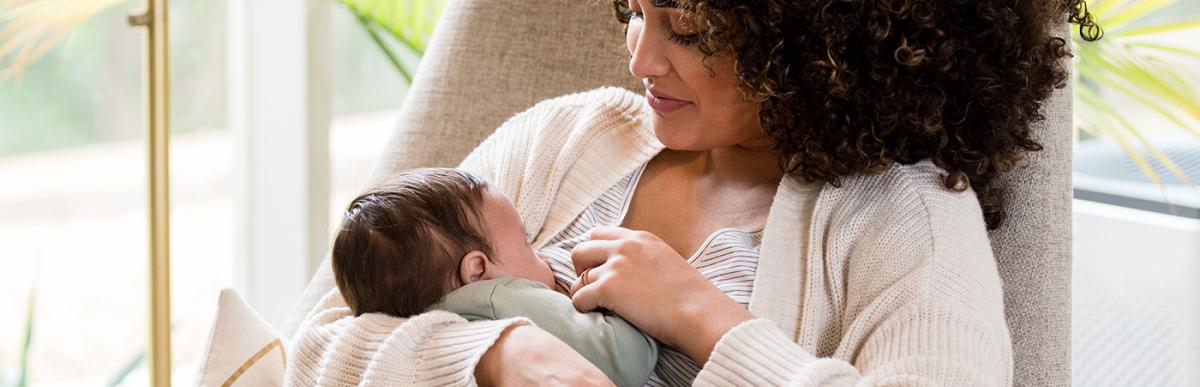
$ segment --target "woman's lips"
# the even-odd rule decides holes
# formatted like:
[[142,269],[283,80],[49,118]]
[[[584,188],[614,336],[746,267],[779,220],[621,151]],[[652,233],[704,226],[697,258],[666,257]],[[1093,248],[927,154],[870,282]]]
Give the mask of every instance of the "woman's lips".
[[648,103],[653,109],[661,114],[669,113],[685,107],[692,104],[689,102],[675,99],[665,96],[658,96],[653,92],[648,90],[646,94]]

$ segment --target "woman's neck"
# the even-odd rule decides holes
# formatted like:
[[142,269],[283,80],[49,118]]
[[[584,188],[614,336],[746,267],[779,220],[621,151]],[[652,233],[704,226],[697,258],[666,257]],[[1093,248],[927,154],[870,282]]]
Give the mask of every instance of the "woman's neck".
[[698,167],[702,169],[705,178],[723,183],[746,187],[761,186],[776,186],[785,173],[779,168],[778,157],[770,147],[751,147],[736,145],[699,152],[696,162]]

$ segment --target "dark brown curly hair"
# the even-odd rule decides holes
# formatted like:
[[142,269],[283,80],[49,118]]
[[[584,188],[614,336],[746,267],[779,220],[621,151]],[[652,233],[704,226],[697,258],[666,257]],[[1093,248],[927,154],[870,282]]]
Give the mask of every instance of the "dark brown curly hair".
[[[996,176],[1019,166],[1025,153],[1043,148],[1033,137],[1030,125],[1045,118],[1039,112],[1045,98],[1070,80],[1064,59],[1071,56],[1068,40],[1052,35],[1051,26],[1067,21],[1079,24],[1082,37],[1095,41],[1102,33],[1089,14],[1085,0],[1018,1],[1004,0],[654,0],[655,4],[683,9],[684,19],[695,27],[694,43],[707,58],[732,53],[741,91],[746,99],[762,103],[758,121],[772,139],[784,170],[807,181],[823,181],[838,187],[845,176],[884,171],[895,163],[911,164],[928,158],[947,172],[942,181],[946,188],[964,192],[969,186],[976,192],[988,229],[999,228],[1005,217],[1000,187],[995,184]],[[617,19],[627,24],[631,13],[627,0],[611,0]]]

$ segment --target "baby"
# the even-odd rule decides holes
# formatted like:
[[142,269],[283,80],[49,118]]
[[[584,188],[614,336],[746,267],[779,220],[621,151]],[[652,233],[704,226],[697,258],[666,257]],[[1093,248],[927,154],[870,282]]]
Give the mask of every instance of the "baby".
[[550,267],[528,245],[529,237],[515,207],[503,193],[489,188],[485,181],[465,171],[443,168],[424,168],[401,173],[368,190],[351,202],[332,247],[332,265],[337,286],[356,317],[365,313],[383,313],[404,318],[432,309],[448,310],[470,320],[523,317],[562,340],[604,372],[618,386],[643,386],[657,362],[657,342],[617,316],[578,312],[561,289],[557,289]]

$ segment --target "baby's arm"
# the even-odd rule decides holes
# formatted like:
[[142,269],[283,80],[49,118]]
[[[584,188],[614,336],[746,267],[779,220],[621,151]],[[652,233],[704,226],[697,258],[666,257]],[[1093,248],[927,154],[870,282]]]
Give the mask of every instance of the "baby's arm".
[[650,376],[657,361],[658,347],[654,339],[639,330],[618,316],[593,312],[583,313],[576,311],[568,297],[533,281],[509,277],[471,283],[452,292],[441,302],[430,308],[447,310],[461,315],[469,320],[483,319],[496,320],[519,316],[528,318],[537,326],[562,340],[602,370],[617,386],[642,386]]

